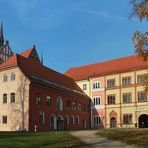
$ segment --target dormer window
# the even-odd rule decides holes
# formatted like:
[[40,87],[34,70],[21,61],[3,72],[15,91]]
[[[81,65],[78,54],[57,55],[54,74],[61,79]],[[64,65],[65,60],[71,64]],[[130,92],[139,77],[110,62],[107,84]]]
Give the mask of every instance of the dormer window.
[[15,73],[12,72],[11,75],[11,79],[12,81],[15,80],[15,76],[16,78]]
[[4,74],[3,79],[4,82],[7,82],[8,80],[8,75],[6,74]]
[[83,90],[87,90],[87,84],[83,84]]

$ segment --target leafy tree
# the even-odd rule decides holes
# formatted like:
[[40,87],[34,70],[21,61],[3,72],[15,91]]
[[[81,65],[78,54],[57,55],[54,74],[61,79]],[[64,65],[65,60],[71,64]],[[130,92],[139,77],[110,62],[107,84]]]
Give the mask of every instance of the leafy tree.
[[[142,57],[144,61],[147,61],[148,59],[148,32],[143,32],[138,31],[134,32],[132,39],[135,47],[135,51],[138,56]],[[148,21],[148,0],[132,0],[131,3],[131,4],[133,8],[133,10],[131,16],[133,16],[133,15],[138,17],[141,23],[144,20]],[[145,86],[145,91],[148,92],[148,73],[143,76],[143,83]]]

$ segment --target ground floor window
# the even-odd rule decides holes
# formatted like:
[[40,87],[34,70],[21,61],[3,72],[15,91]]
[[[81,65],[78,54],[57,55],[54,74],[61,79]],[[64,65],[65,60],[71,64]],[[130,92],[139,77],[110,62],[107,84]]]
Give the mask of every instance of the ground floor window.
[[79,116],[76,116],[76,123],[78,126],[79,122]]
[[101,124],[101,120],[99,116],[94,116],[94,125],[100,125]]
[[65,117],[65,124],[68,125],[69,123],[69,116],[67,114]]
[[44,112],[41,111],[39,115],[39,123],[43,125],[45,122],[45,116]]
[[138,102],[146,102],[147,100],[147,94],[144,92],[138,92]]
[[72,114],[71,119],[71,125],[74,125],[74,116]]
[[7,116],[2,116],[2,122],[3,124],[7,124]]
[[131,124],[132,122],[132,114],[127,114],[123,115],[123,124]]

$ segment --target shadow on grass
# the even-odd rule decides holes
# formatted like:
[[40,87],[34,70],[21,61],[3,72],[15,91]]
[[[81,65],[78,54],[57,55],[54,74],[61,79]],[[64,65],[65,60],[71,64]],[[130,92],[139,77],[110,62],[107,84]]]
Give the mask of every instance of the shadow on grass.
[[148,132],[147,128],[146,130],[135,129],[131,130],[132,129],[126,130],[117,130],[113,129],[115,130],[105,130],[99,131],[96,135],[102,136],[108,138],[108,139],[119,140],[123,142],[128,144],[132,144],[136,145],[140,147],[144,147],[147,148],[148,146]]

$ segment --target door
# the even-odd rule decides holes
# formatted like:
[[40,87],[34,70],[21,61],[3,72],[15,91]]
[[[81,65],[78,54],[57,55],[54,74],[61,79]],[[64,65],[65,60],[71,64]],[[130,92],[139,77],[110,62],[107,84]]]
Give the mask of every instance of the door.
[[110,120],[110,127],[112,128],[116,128],[117,127],[116,118],[112,117]]
[[59,119],[57,121],[57,130],[59,131],[63,131],[64,129],[64,124],[63,120]]
[[148,128],[148,115],[144,114],[140,116],[139,119],[139,128]]

